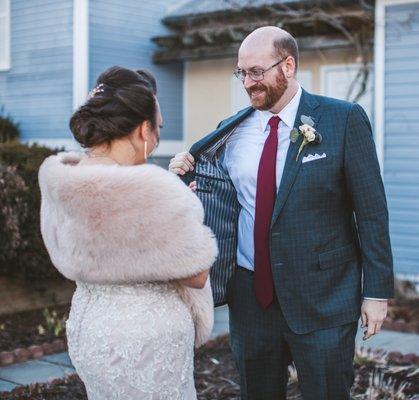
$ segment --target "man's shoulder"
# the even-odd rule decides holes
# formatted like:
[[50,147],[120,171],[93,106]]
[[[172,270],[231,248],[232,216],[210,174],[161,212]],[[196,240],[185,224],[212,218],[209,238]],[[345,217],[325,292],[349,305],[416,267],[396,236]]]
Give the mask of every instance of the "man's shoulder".
[[329,108],[333,108],[344,111],[349,112],[352,108],[354,105],[354,103],[347,101],[330,97],[319,95],[311,94],[316,101],[318,102],[319,106]]
[[362,108],[355,103],[326,96],[318,95],[311,94],[313,100],[318,106],[318,111],[323,120],[325,118],[332,121],[332,123],[346,123],[351,113],[354,108]]

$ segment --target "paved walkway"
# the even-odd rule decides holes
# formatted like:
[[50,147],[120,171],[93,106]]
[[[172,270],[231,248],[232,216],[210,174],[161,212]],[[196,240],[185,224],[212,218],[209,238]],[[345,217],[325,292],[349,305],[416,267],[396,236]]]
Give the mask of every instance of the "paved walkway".
[[0,392],[5,391],[10,391],[15,387],[21,385],[26,385],[38,382],[47,382],[54,379],[61,378],[75,373],[75,372],[67,353],[60,353],[49,356],[46,356],[42,358],[0,368]]
[[[0,392],[5,391],[9,391],[18,386],[38,382],[47,382],[53,379],[62,378],[75,372],[67,353],[54,354],[56,355],[47,356],[37,360],[33,360],[22,363],[0,368]],[[411,353],[419,353],[419,335],[389,331],[382,331],[380,334],[365,342],[362,341],[362,332],[358,331],[357,342],[358,346],[376,349],[383,349],[389,352],[394,351],[398,351],[404,354]],[[213,338],[224,333],[228,333],[228,311],[226,307],[216,308],[214,329],[211,337]]]

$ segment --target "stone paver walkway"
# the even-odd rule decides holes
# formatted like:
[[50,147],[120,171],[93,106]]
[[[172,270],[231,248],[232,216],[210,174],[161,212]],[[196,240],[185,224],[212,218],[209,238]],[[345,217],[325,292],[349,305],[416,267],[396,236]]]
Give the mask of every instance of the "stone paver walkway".
[[[53,379],[63,378],[75,372],[67,353],[60,353],[35,360],[0,368],[0,392],[12,390],[16,386],[39,382],[47,382]],[[356,341],[358,345],[366,348],[381,349],[385,350],[389,352],[396,351],[406,354],[411,353],[419,353],[419,335],[389,331],[384,331],[367,341],[362,341],[362,331],[359,329]],[[227,307],[216,308],[214,328],[211,337],[214,338],[222,334],[228,333],[228,311]]]
[[0,368],[0,391],[11,391],[15,386],[26,385],[38,382],[47,382],[55,379],[64,377],[75,373],[75,370],[67,353],[66,352],[43,357],[37,360],[32,360],[25,362],[16,364],[6,367]]

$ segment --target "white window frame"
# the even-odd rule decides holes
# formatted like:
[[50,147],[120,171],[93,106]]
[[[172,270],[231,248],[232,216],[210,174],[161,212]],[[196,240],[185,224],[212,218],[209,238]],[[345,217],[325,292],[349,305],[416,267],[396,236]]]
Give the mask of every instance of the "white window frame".
[[[331,72],[336,71],[336,72],[345,71],[351,71],[358,70],[361,66],[361,64],[357,63],[341,63],[337,64],[326,64],[321,66],[320,69],[320,80],[321,78],[320,91],[321,95],[328,95],[326,91],[327,88],[326,84],[328,83],[327,79],[327,75]],[[371,79],[371,76],[368,78]]]
[[1,48],[4,44],[6,51],[5,50],[6,56],[5,60],[0,60],[0,71],[8,71],[11,67],[11,56],[10,52],[11,46],[11,22],[10,24],[11,18],[11,13],[10,0],[3,0],[6,6],[4,10],[0,10],[0,21],[5,21],[6,31],[5,43],[0,43]]

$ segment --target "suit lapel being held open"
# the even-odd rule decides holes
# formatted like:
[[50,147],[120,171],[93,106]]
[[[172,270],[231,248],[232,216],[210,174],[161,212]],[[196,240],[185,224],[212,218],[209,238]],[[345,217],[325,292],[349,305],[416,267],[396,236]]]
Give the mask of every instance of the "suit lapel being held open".
[[[300,169],[302,163],[301,161],[310,146],[308,145],[304,147],[299,156],[297,162],[296,160],[299,149],[303,140],[303,135],[300,134],[296,142],[295,143],[291,142],[287,154],[281,182],[277,194],[276,200],[272,217],[271,226],[274,224],[280,213],[285,203],[291,189]],[[321,117],[318,113],[318,101],[311,95],[303,90],[295,121],[294,122],[294,128],[298,129],[302,124],[300,119],[302,115],[310,116],[314,121],[314,127],[316,127]]]

